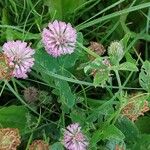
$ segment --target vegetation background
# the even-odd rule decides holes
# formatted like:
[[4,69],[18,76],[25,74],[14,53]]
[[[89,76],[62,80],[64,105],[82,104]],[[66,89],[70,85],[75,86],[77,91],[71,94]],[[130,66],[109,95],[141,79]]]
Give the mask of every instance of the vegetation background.
[[[20,40],[32,43],[32,47],[36,50],[35,57],[35,64],[28,78],[24,80],[14,78],[9,81],[0,81],[0,127],[18,128],[21,136],[21,144],[19,148],[27,150],[34,139],[41,139],[50,145],[50,149],[55,150],[63,150],[64,148],[61,142],[63,135],[62,129],[71,123],[78,122],[82,127],[84,134],[88,137],[89,143],[89,150],[150,150],[150,115],[148,111],[144,114],[145,103],[148,108],[150,97],[150,9],[150,0],[0,0],[0,50],[2,50],[2,46],[6,41],[13,40]],[[50,56],[45,52],[41,42],[41,33],[43,29],[50,22],[56,20],[55,19],[71,23],[78,33],[77,44],[75,52],[70,55],[63,56],[57,59]],[[124,56],[110,67],[106,66],[102,66],[102,60],[108,57],[108,47],[114,41],[119,41],[123,43],[124,51]],[[95,52],[88,48],[92,41],[102,44],[106,51],[102,57]],[[124,108],[128,109],[130,116],[125,113]],[[90,72],[94,70],[98,71],[93,76]],[[92,61],[88,55],[93,57]],[[135,116],[139,116],[134,120]],[[30,93],[31,89],[33,94]],[[99,70],[104,69],[104,71]]]

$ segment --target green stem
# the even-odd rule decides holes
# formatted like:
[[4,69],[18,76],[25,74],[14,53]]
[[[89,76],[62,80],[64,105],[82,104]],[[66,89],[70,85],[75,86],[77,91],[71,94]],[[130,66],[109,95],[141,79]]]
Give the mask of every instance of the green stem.
[[18,85],[24,89],[26,89],[26,87],[20,82],[14,78],[15,83],[19,84]]
[[16,92],[18,93],[18,91],[14,78],[12,78],[13,85]]
[[33,138],[33,133],[32,133],[29,138],[27,145],[25,150],[28,150],[29,148],[29,146]]
[[4,81],[4,84],[0,92],[0,96],[1,96],[5,87],[6,83]]
[[115,72],[118,84],[119,88],[119,90],[122,90],[122,86],[120,78],[120,77],[117,69]]
[[[70,78],[57,74],[56,74],[51,71],[44,70],[46,71],[44,72],[52,77],[57,78],[55,79],[65,80],[65,81],[78,84],[83,85],[94,87],[95,87],[94,84],[89,82],[77,80],[72,78]],[[123,85],[122,89],[129,89],[142,90],[142,88],[139,88],[125,87]],[[118,86],[108,86],[106,87],[111,88],[118,89]],[[99,87],[104,88],[107,86],[103,86],[103,87],[100,85],[96,86]]]

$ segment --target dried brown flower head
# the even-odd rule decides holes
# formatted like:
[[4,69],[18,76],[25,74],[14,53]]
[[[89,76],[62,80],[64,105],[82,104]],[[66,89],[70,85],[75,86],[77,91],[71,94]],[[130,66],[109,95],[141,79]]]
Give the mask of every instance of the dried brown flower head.
[[[90,44],[89,49],[90,49],[97,54],[101,56],[102,55],[104,54],[106,50],[105,49],[103,45],[99,43],[95,42],[90,42]],[[93,56],[90,55],[89,57],[92,61],[94,59]]]
[[24,99],[29,103],[35,103],[33,102],[37,101],[38,97],[38,90],[34,87],[29,87],[25,89],[24,92]]
[[12,76],[13,70],[13,66],[10,65],[9,60],[5,55],[6,54],[0,53],[0,80],[5,80],[3,79],[9,80]]
[[135,95],[135,98],[133,97],[130,98],[128,104],[122,109],[122,113],[124,117],[125,116],[130,119],[130,120],[135,121],[137,120],[139,116],[144,115],[144,113],[150,110],[149,105],[147,100],[138,99]]
[[21,141],[20,143],[20,139],[19,130],[18,129],[8,128],[1,128],[0,131],[0,150],[17,150],[17,146],[20,145]]
[[49,148],[48,144],[47,144],[42,140],[37,140],[33,141],[33,143],[29,146],[29,150],[49,150]]

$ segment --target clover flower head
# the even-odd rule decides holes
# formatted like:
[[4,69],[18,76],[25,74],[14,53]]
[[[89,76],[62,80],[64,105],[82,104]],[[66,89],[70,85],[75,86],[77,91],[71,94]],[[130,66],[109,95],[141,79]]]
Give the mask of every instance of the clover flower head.
[[113,55],[115,53],[123,53],[123,47],[121,43],[117,41],[113,41],[115,42],[112,42],[108,48],[108,52],[111,56],[111,53]]
[[108,48],[108,52],[109,56],[113,56],[115,60],[116,60],[120,61],[123,57],[124,56],[124,52],[122,43],[117,41],[113,41],[115,42],[112,42]]
[[33,59],[34,50],[29,47],[31,46],[28,46],[26,42],[23,42],[18,40],[16,41],[9,41],[4,44],[2,48],[3,52],[9,59],[10,65],[14,67],[12,75],[13,77],[22,78],[27,78],[27,73],[31,71],[31,68],[34,64],[34,57]]
[[87,139],[86,138],[81,131],[81,128],[78,123],[76,123],[69,125],[64,131],[64,138],[63,143],[66,149],[69,150],[86,150],[88,145]]
[[43,29],[42,36],[42,41],[44,45],[45,49],[47,52],[48,53],[54,57],[56,57],[67,54],[70,54],[74,52],[76,41],[77,36],[76,31],[71,25],[70,23],[67,23],[55,20],[54,22],[48,24],[48,27]]

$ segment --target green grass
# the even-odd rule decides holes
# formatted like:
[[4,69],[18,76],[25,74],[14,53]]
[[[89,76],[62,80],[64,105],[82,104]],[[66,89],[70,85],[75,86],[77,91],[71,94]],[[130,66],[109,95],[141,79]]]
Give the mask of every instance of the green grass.
[[[135,149],[139,146],[139,150],[148,149],[146,144],[150,144],[146,143],[149,138],[149,133],[140,132],[148,128],[142,116],[133,123],[128,117],[122,117],[122,109],[130,103],[129,100],[131,99],[141,106],[146,99],[149,103],[150,97],[150,51],[150,2],[147,0],[113,0],[109,1],[99,0],[48,0],[50,1],[42,0],[35,1],[33,0],[5,0],[0,2],[0,50],[2,50],[2,46],[6,41],[13,40],[21,40],[30,43],[35,50],[35,64],[27,79],[19,79],[13,78],[9,81],[5,80],[0,82],[0,110],[5,108],[7,114],[7,107],[9,112],[14,105],[19,108],[20,105],[25,109],[27,113],[23,112],[20,115],[26,118],[24,126],[25,130],[21,131],[22,141],[19,149],[28,150],[31,143],[36,139],[42,139],[49,144],[52,150],[63,149],[61,142],[63,135],[62,129],[74,122],[79,122],[83,130],[89,141],[89,150],[98,150],[103,149],[114,150],[116,145],[121,145],[126,149]],[[49,56],[45,51],[41,42],[41,33],[43,29],[47,24],[56,19],[61,20],[66,22],[70,22],[78,32],[78,36],[76,50],[74,54],[55,59]],[[108,47],[114,41],[119,41],[123,44],[124,54],[123,58],[115,64],[112,60],[112,56],[108,55]],[[35,103],[32,104],[25,100],[24,93],[25,89],[32,86],[36,87],[38,91],[47,93]],[[95,52],[88,48],[91,40],[103,44],[106,50],[104,56],[100,56]],[[2,118],[0,113],[0,127],[11,127],[10,121],[14,121],[13,116],[3,116],[8,118],[5,123],[1,123]],[[103,68],[101,64],[104,58],[110,59],[111,66]],[[93,69],[100,73],[100,77],[95,75],[91,76]],[[118,69],[124,62],[127,65],[122,69]],[[149,119],[149,112],[146,112],[144,117]],[[19,114],[19,109],[16,109],[11,112]],[[108,76],[103,74],[106,71],[110,72]],[[96,59],[90,61],[89,55]],[[104,69],[103,73],[100,69]],[[15,128],[20,128],[19,125]]]

